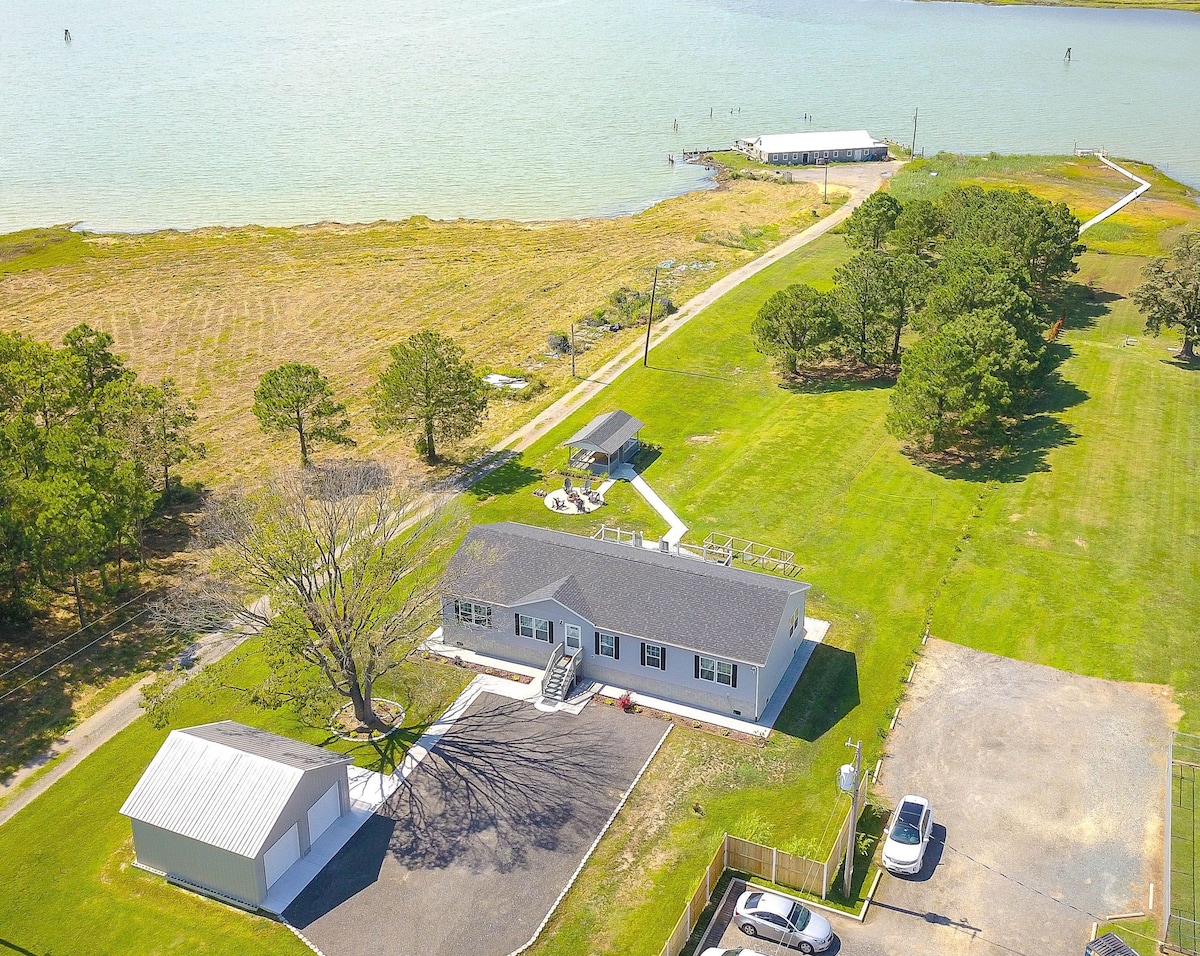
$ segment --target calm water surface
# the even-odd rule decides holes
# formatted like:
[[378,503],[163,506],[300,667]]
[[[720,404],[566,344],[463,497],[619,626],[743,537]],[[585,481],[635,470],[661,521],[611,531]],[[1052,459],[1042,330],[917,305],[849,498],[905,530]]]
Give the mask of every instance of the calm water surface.
[[608,214],[635,209],[703,183],[703,170],[666,164],[667,154],[687,146],[724,144],[738,136],[803,128],[801,114],[814,113],[815,128],[868,127],[874,134],[908,142],[914,106],[920,106],[919,144],[928,150],[1068,152],[1077,141],[1154,162],[1182,181],[1200,187],[1200,15],[870,0],[213,0],[6,0],[0,7],[0,231],[82,219],[92,229],[125,230],[217,224],[362,221],[411,215],[538,218]]

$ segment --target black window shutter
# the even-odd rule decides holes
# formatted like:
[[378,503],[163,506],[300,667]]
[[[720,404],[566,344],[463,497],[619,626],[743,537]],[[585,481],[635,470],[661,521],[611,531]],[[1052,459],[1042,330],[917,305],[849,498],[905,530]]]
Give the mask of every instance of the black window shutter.
[[548,621],[548,634],[550,643],[554,643],[554,626],[553,621]]
[[613,635],[613,659],[618,661],[619,657],[619,635]]
[[520,617],[519,613],[514,615],[515,627],[515,634],[520,637]]
[[732,664],[731,687],[736,689],[737,685],[737,680],[738,668],[736,664]]
[[640,644],[640,662],[642,666],[646,666],[646,645],[644,642]]
[[699,655],[694,655],[694,678],[699,680],[700,676],[700,659]]
[[660,669],[664,671],[666,670],[666,647],[660,647],[660,654],[659,658],[660,662]]
[[460,618],[460,604],[458,599],[453,599],[453,614],[456,619]]
[[596,656],[600,656],[600,632],[595,630],[595,652]]

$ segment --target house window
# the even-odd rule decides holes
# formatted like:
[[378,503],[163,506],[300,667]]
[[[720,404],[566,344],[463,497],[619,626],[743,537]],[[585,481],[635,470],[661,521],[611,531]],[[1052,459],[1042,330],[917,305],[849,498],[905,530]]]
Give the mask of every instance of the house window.
[[492,606],[484,603],[463,600],[455,601],[455,616],[459,622],[484,627],[492,627]]
[[517,613],[517,635],[549,643],[552,639],[552,628],[549,621]]
[[731,663],[718,660],[714,658],[697,655],[695,659],[695,678],[732,687],[737,687],[737,666]]
[[664,646],[643,643],[641,664],[644,666],[664,670],[666,669],[666,656]]
[[595,634],[595,652],[597,656],[606,657],[611,658],[615,660],[619,659],[619,639],[617,635],[597,631]]
[[770,154],[770,162],[774,162],[778,160],[778,154]]
[[790,624],[789,637],[793,636],[800,622],[800,612],[798,608],[793,613]]

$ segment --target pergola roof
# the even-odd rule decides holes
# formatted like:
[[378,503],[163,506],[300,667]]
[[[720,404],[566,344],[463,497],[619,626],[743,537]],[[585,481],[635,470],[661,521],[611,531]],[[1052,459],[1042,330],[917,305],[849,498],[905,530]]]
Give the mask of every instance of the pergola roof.
[[620,450],[628,440],[638,433],[645,424],[623,411],[617,410],[598,416],[563,444],[568,447],[603,453],[611,456]]

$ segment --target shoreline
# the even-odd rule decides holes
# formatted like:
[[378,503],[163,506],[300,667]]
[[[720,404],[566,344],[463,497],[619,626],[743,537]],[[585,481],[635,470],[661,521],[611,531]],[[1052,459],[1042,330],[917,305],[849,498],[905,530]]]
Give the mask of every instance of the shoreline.
[[[132,238],[171,234],[183,236],[205,233],[231,233],[282,229],[296,231],[362,230],[428,223],[432,226],[511,225],[533,228],[572,223],[605,222],[635,217],[661,204],[698,192],[715,192],[725,188],[728,182],[740,178],[781,181],[783,171],[803,175],[823,167],[756,166],[754,172],[770,173],[774,170],[778,175],[748,175],[706,154],[702,158],[687,164],[705,169],[706,173],[696,187],[656,198],[632,208],[607,213],[553,218],[473,217],[438,218],[419,213],[400,218],[353,221],[326,219],[308,222],[278,223],[205,224],[188,227],[151,227],[123,230],[92,230],[81,220],[45,225],[37,225],[0,233],[0,243],[39,233],[67,233],[82,238]],[[921,2],[972,3],[999,6],[1029,5],[1046,6],[1113,6],[1100,0],[1070,0],[1064,3],[1033,0],[917,0]],[[1173,177],[1157,165],[1129,157],[1113,156],[1116,161],[1149,168],[1156,174],[1182,187],[1192,197],[1200,197],[1200,188]],[[1078,158],[1072,153],[1022,153],[1000,154],[1006,158],[1025,157],[1070,160]],[[964,158],[983,157],[997,154],[939,151]],[[830,168],[858,169],[874,165],[870,163],[847,163]],[[844,189],[852,186],[831,178],[830,183]],[[0,248],[0,275],[6,261]],[[902,161],[909,161],[908,156],[895,156]],[[1200,0],[1193,5],[1200,13]]]

